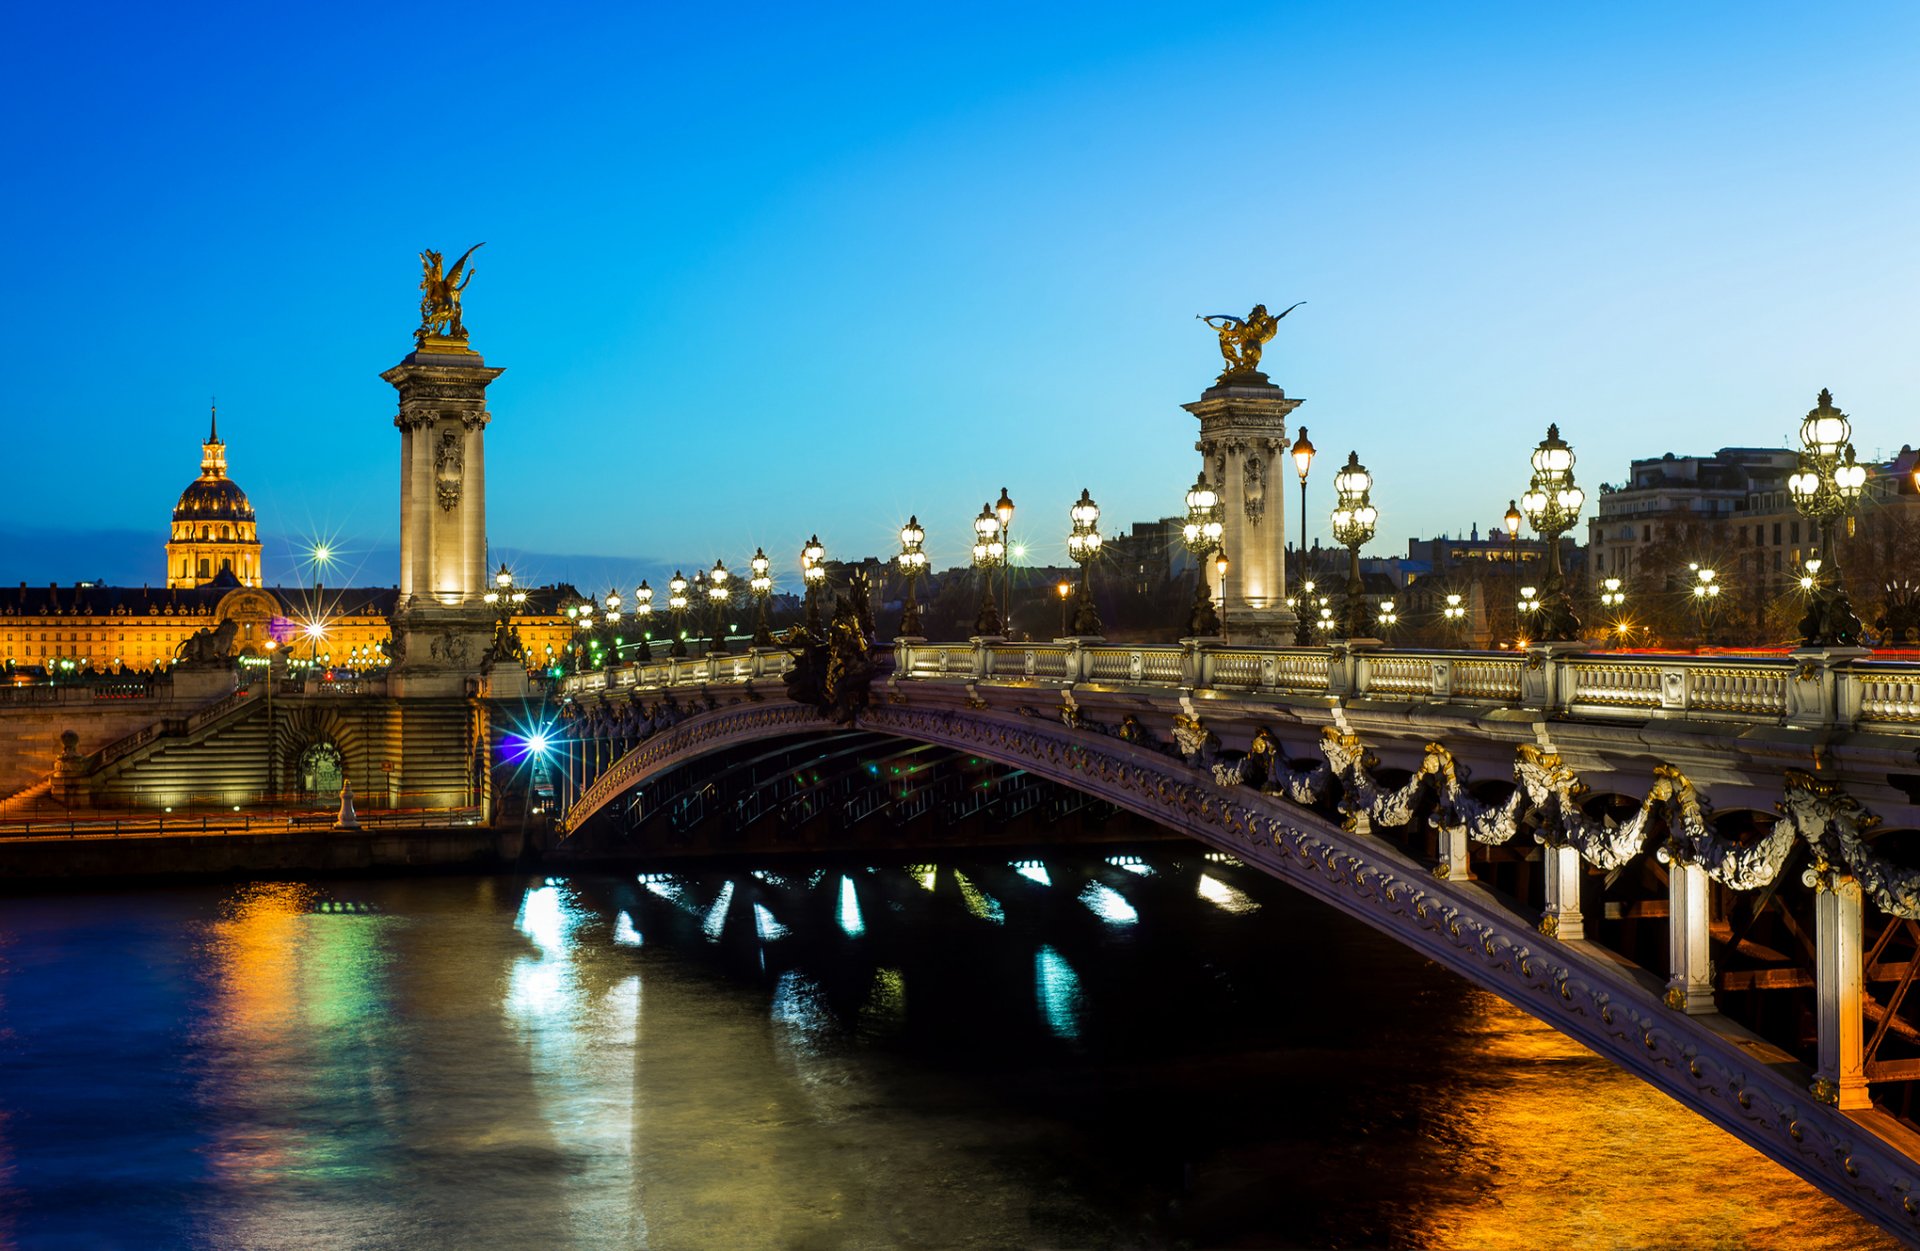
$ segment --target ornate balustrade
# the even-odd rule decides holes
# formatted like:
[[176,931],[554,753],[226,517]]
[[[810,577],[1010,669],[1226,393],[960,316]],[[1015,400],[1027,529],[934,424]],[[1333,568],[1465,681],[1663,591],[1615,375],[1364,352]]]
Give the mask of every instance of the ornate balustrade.
[[[895,646],[895,680],[945,680],[1001,684],[1152,688],[1240,696],[1290,696],[1528,709],[1578,721],[1675,719],[1840,728],[1881,728],[1901,734],[1920,722],[1920,664],[1869,662],[1858,652],[1800,653],[1779,657],[1651,656],[1572,652],[1551,646],[1510,653],[1352,647],[1264,648],[1191,641],[1176,645],[1133,645],[1062,641],[1024,644],[984,638],[970,643],[903,641]],[[700,687],[779,678],[792,665],[785,650],[756,648],[740,654],[662,660],[569,676],[560,685],[565,696]]]

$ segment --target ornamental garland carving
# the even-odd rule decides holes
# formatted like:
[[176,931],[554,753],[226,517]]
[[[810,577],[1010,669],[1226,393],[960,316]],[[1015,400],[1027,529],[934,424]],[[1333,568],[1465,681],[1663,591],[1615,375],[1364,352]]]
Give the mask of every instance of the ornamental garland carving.
[[458,505],[461,495],[463,467],[462,431],[444,427],[439,433],[434,455],[435,483],[439,505],[443,511],[451,511]]
[[1243,465],[1244,487],[1244,508],[1247,517],[1252,524],[1259,525],[1264,516],[1264,463],[1258,454],[1250,452],[1245,457]]

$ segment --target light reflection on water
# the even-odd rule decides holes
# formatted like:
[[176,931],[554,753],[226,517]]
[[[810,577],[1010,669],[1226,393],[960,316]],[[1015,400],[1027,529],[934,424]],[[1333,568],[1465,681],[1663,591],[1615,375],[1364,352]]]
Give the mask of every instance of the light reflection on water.
[[1048,892],[1003,859],[859,875],[836,870],[284,885],[7,902],[0,929],[0,1242],[223,1248],[981,1246],[1891,1246],[1836,1204],[1608,1064],[1377,936],[1235,864],[1159,855],[1134,863],[1052,858]]

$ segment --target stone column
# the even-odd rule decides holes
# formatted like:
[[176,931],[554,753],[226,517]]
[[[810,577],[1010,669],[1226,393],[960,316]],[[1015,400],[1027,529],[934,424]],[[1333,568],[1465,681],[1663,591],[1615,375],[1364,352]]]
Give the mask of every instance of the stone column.
[[1230,566],[1223,585],[1215,585],[1216,601],[1221,607],[1231,642],[1291,643],[1295,617],[1285,602],[1285,476],[1288,416],[1304,401],[1291,399],[1259,373],[1248,373],[1207,389],[1198,401],[1183,406],[1201,421],[1201,438],[1195,445],[1203,459],[1203,472],[1220,496],[1223,541]]
[[1692,1015],[1707,1014],[1716,1011],[1713,989],[1709,930],[1710,920],[1710,882],[1704,870],[1696,864],[1671,861],[1668,866],[1670,907],[1669,926],[1671,973],[1665,996],[1668,1006]]
[[1583,916],[1580,908],[1580,885],[1582,874],[1582,862],[1577,850],[1569,846],[1548,844],[1543,847],[1543,869],[1546,905],[1539,927],[1541,932],[1565,941],[1584,940]]
[[505,370],[491,367],[463,341],[430,338],[381,377],[396,388],[400,406],[394,423],[401,433],[401,587],[393,625],[400,652],[389,687],[394,696],[463,696],[470,679],[480,674],[493,634],[493,612],[486,606],[484,432],[491,418],[486,408],[486,387]]
[[1809,870],[1807,875],[1815,889],[1817,1067],[1812,1092],[1844,1111],[1868,1109],[1871,1105],[1863,1063],[1863,951],[1862,896],[1859,882],[1847,874]]

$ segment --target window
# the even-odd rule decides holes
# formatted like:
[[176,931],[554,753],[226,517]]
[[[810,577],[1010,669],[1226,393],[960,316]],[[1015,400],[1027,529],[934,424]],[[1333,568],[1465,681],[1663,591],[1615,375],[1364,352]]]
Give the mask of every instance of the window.
[[[1776,547],[1780,545],[1782,541],[1782,528],[1781,523],[1775,522],[1772,526],[1772,542]],[[1779,568],[1778,555],[1776,551],[1775,567]]]
[[1777,548],[1773,553],[1773,569],[1777,572],[1781,570],[1782,566],[1782,554]]
[[1790,523],[1790,541],[1796,543],[1800,542],[1800,525],[1797,520]]

